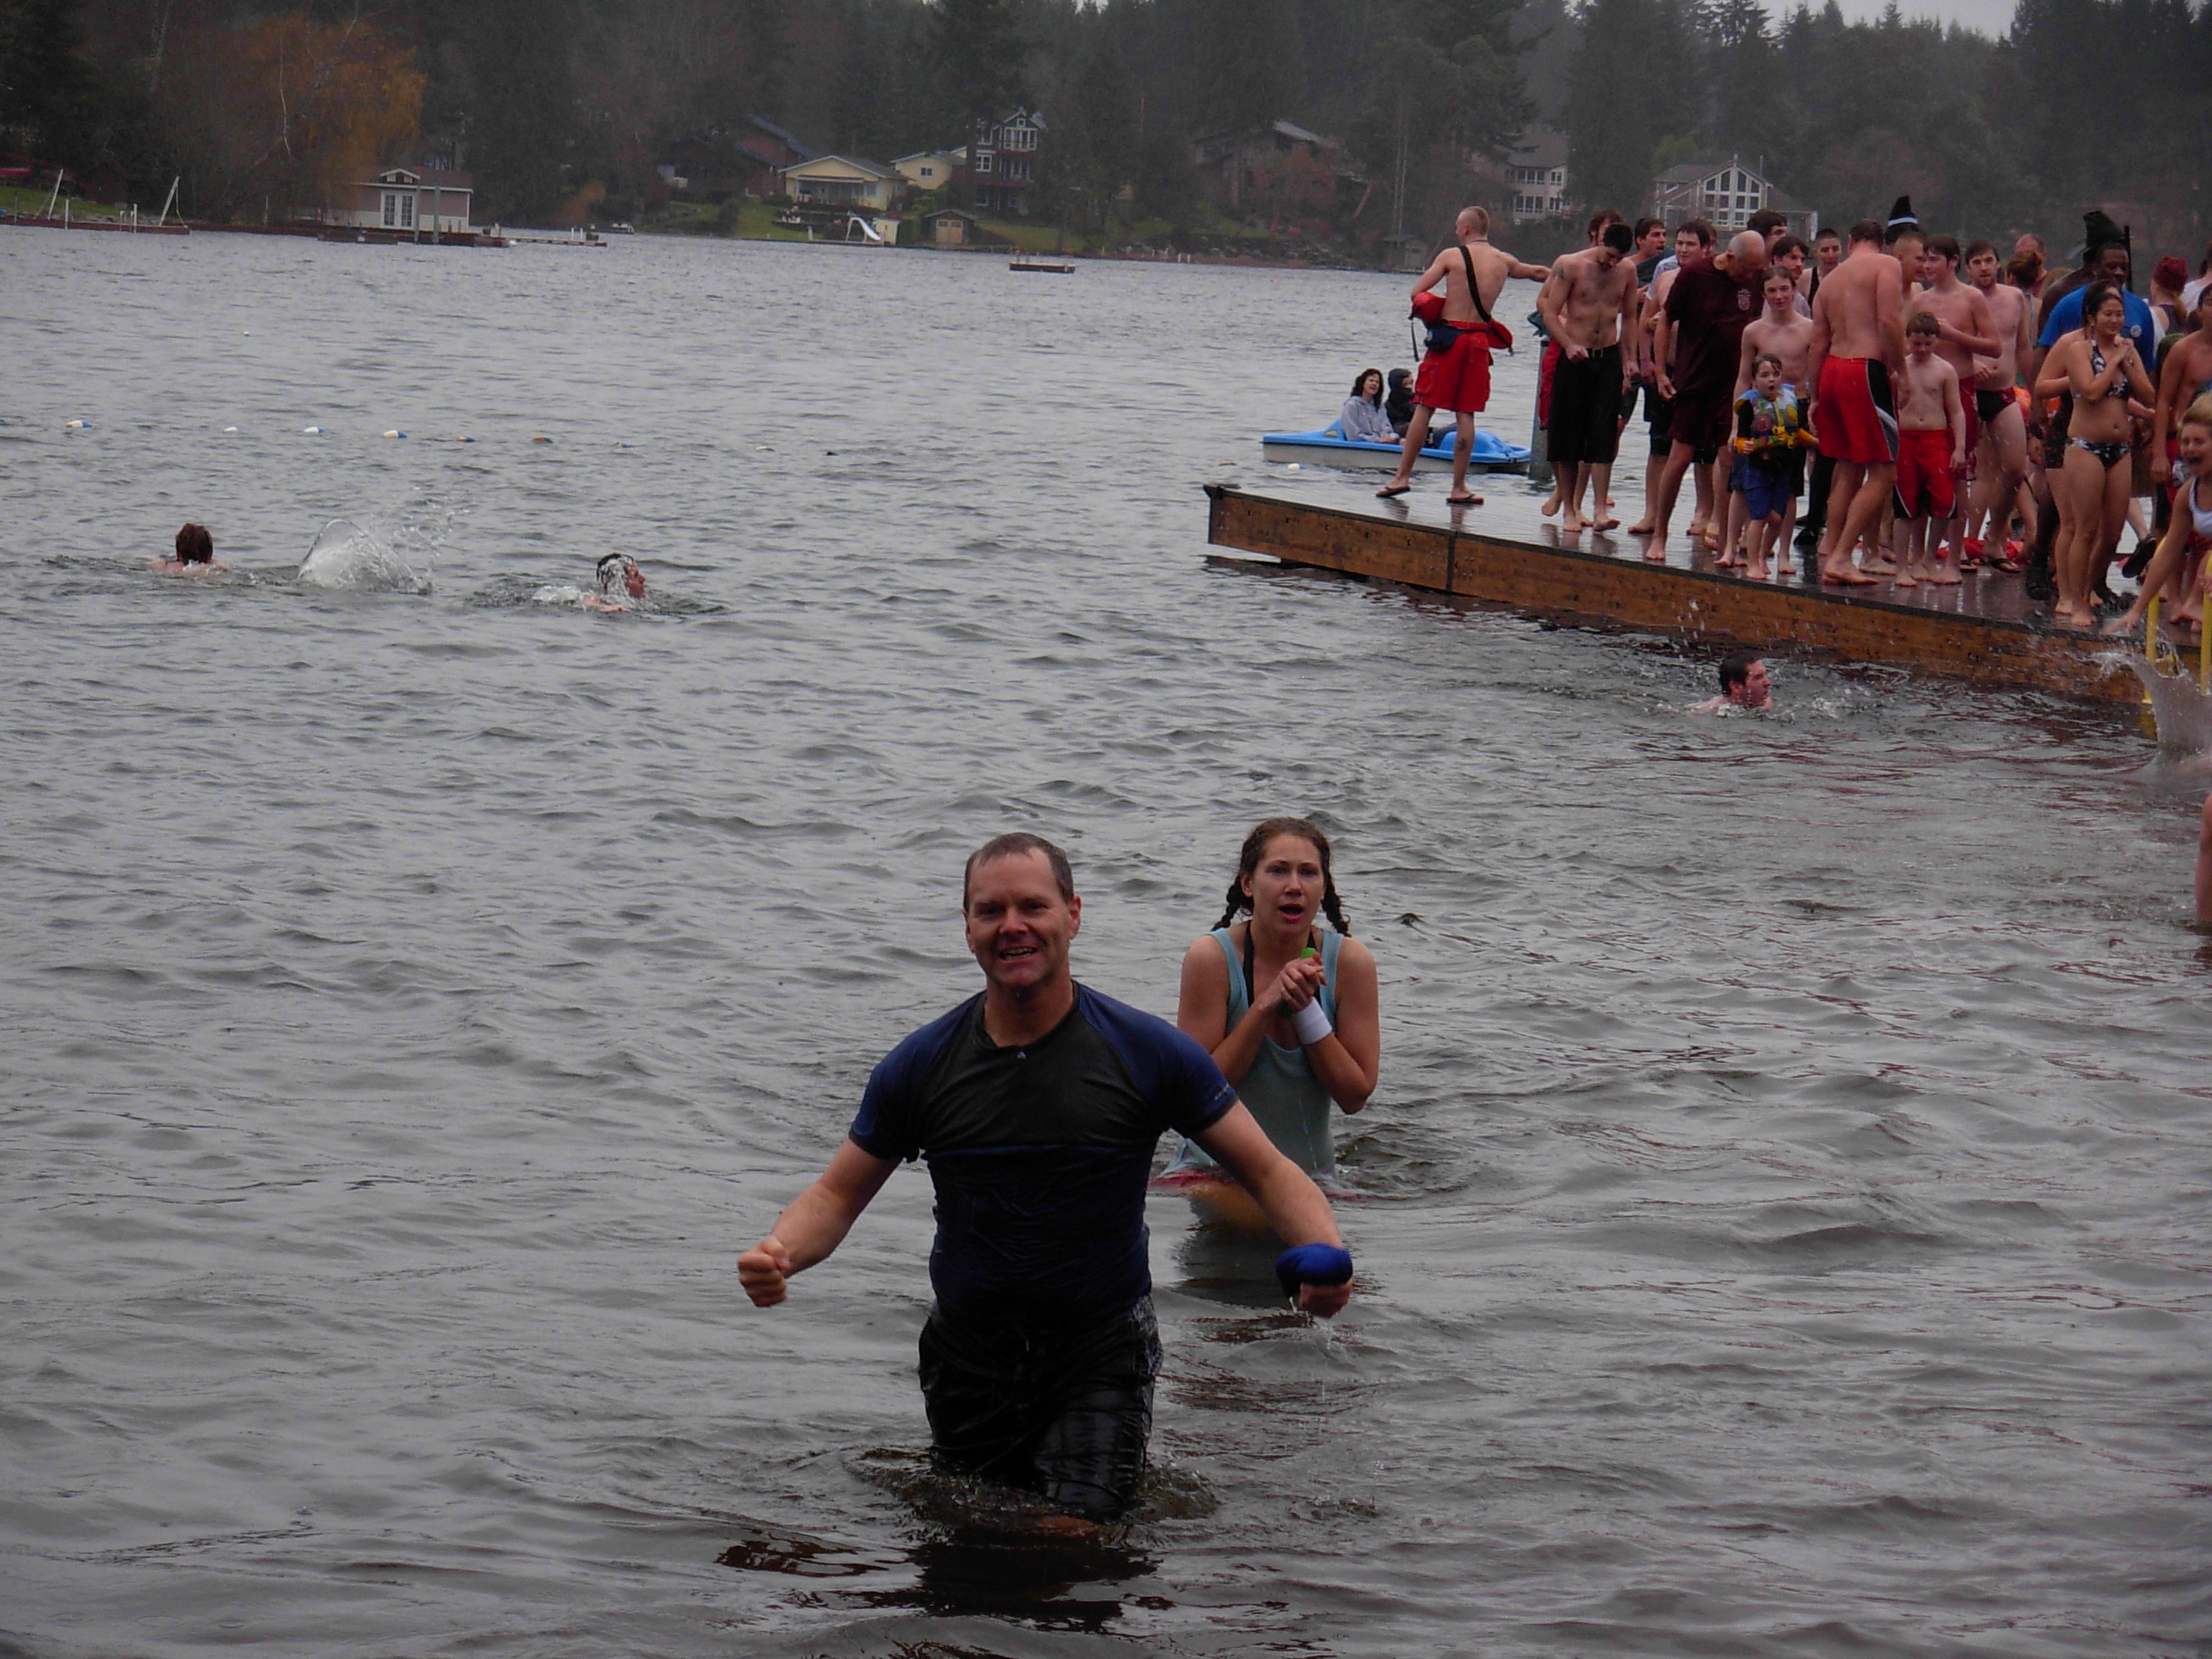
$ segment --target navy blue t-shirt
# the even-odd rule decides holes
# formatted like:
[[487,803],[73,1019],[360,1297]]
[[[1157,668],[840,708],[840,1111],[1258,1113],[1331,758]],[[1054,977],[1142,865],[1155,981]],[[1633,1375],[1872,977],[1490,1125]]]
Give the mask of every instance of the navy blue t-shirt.
[[939,1304],[951,1315],[1051,1324],[1121,1310],[1151,1290],[1143,1206],[1154,1149],[1168,1128],[1191,1137],[1214,1125],[1235,1102],[1235,1092],[1202,1047],[1164,1021],[1079,985],[1074,1009],[1053,1031],[1025,1048],[1000,1048],[984,1031],[981,994],[906,1038],[875,1068],[849,1136],[865,1152],[884,1160],[927,1158],[935,1190],[938,1230],[929,1267]]

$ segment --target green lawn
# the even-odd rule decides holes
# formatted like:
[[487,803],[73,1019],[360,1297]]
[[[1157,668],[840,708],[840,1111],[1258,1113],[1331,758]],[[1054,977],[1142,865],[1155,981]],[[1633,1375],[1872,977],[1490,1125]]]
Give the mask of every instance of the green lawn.
[[[44,216],[52,191],[51,185],[45,191],[15,186],[0,186],[0,209],[23,216]],[[118,210],[113,204],[97,203],[66,194],[54,204],[53,213],[58,218],[64,212],[63,202],[67,202],[69,216],[74,219],[106,219],[128,218],[127,210]],[[149,211],[142,206],[141,222],[149,222],[159,212],[158,206]]]

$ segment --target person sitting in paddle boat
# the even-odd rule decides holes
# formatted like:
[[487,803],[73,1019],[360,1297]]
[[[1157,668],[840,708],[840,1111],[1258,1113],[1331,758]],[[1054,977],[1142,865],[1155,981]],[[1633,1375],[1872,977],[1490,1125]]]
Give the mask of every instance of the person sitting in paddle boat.
[[1413,370],[1395,368],[1389,372],[1384,408],[1393,430],[1393,443],[1401,441],[1413,421],[1414,411]]
[[1337,434],[1347,441],[1376,442],[1395,446],[1400,439],[1382,404],[1385,383],[1381,370],[1369,368],[1359,374],[1334,425]]
[[[1277,1149],[1318,1181],[1334,1173],[1333,1106],[1352,1115],[1364,1109],[1377,1083],[1380,1049],[1376,969],[1371,952],[1351,937],[1332,876],[1330,842],[1319,828],[1303,819],[1282,817],[1263,822],[1246,838],[1220,923],[1189,947],[1182,963],[1176,1024],[1208,1051]],[[1194,1142],[1186,1142],[1164,1177],[1213,1219],[1255,1233],[1267,1226],[1257,1204]],[[1327,931],[1315,925],[1317,911],[1332,924]]]
[[227,571],[230,567],[213,561],[211,532],[198,523],[187,523],[178,532],[175,541],[175,558],[171,561],[153,561],[149,568],[161,574],[198,574]]

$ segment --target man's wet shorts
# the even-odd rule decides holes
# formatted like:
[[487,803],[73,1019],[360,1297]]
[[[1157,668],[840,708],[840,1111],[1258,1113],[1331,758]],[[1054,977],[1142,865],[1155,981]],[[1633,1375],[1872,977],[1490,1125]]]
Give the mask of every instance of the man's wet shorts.
[[1491,350],[1486,337],[1478,332],[1462,332],[1447,352],[1425,354],[1417,373],[1414,396],[1416,404],[1434,410],[1473,413],[1486,410],[1491,390]]

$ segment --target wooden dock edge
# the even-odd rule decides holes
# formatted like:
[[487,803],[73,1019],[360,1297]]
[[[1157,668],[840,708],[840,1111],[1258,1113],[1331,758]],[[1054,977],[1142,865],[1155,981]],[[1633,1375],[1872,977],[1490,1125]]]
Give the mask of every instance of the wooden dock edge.
[[1532,615],[1571,623],[1605,623],[1710,643],[1830,656],[1850,661],[1923,670],[1992,688],[2036,689],[2088,701],[2141,704],[2147,696],[2135,676],[2094,658],[2110,643],[2042,631],[2017,623],[1948,614],[1852,594],[1759,585],[1727,576],[1568,549],[1540,547],[1462,530],[1388,521],[1366,514],[1253,495],[1229,486],[1209,483],[1209,543],[1301,565],[1505,606]]

